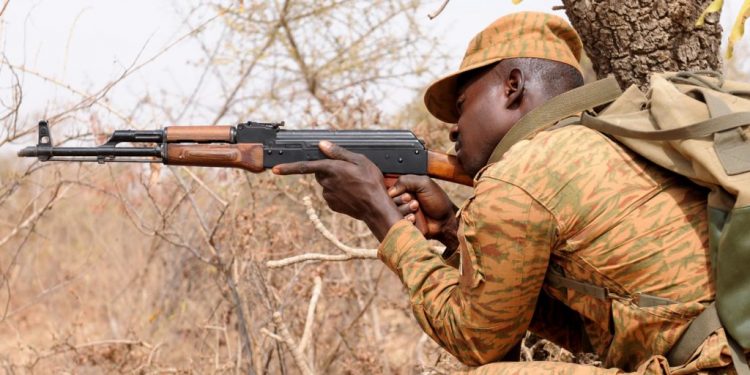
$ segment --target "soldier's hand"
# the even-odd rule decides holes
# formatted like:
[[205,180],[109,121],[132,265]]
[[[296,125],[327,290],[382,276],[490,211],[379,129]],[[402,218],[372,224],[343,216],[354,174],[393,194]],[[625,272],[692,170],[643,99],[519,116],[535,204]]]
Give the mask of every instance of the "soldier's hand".
[[455,216],[457,209],[444,191],[430,177],[413,175],[404,175],[399,177],[396,183],[387,192],[398,207],[401,214],[405,217],[413,221],[417,211],[422,211],[427,222],[427,230],[424,234],[426,238],[439,240],[448,246],[455,245],[457,224]]
[[329,159],[290,163],[278,165],[273,168],[273,173],[282,175],[297,174],[314,174],[317,181],[323,188],[323,197],[331,209],[337,212],[343,213],[365,222],[379,240],[383,239],[392,225],[403,218],[386,193],[382,172],[364,155],[351,152],[328,141],[321,141],[319,145],[320,149]]

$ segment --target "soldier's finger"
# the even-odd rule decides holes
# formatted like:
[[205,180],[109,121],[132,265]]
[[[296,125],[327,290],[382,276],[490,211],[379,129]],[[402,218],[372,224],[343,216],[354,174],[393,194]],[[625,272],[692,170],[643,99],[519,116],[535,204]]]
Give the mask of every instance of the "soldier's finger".
[[279,175],[308,174],[311,173],[327,172],[331,169],[331,164],[329,160],[317,160],[313,161],[296,162],[277,165],[272,168],[272,173]]
[[412,213],[412,212],[408,204],[403,204],[398,206],[397,207],[397,208],[402,217],[404,217],[407,215]]
[[401,178],[402,180],[403,176],[399,176],[398,180],[389,188],[387,192],[389,196],[393,198],[401,195],[408,194],[407,191],[407,186],[402,183],[401,182]]
[[364,156],[347,150],[329,141],[324,140],[319,142],[319,148],[328,158],[350,162],[356,164],[360,163],[359,162]]
[[394,197],[393,198],[393,202],[397,205],[401,205],[409,202],[413,200],[413,198],[410,193],[405,193],[398,196]]
[[402,175],[397,182],[398,185],[403,185],[406,191],[419,192],[423,191],[425,187],[429,185],[432,181],[428,176],[416,175]]
[[405,204],[399,205],[397,207],[402,216],[404,216],[417,212],[419,208],[419,205],[417,201],[413,201]]
[[426,185],[430,183],[430,178],[426,176],[412,175],[400,175],[396,183],[388,190],[389,196],[394,197],[398,195],[402,194],[408,191],[413,192],[419,192],[423,190]]

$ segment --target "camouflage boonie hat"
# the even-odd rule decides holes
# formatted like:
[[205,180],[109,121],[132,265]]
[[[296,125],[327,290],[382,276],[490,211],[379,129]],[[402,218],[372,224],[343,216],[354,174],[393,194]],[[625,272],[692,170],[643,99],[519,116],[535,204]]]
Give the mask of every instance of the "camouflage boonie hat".
[[433,83],[427,90],[424,98],[427,109],[439,120],[450,123],[456,123],[459,117],[455,105],[457,97],[457,78],[462,74],[508,58],[529,57],[546,59],[568,64],[581,71],[579,63],[582,50],[582,43],[576,31],[563,19],[554,15],[536,12],[521,12],[499,18],[473,38],[468,47],[459,70]]

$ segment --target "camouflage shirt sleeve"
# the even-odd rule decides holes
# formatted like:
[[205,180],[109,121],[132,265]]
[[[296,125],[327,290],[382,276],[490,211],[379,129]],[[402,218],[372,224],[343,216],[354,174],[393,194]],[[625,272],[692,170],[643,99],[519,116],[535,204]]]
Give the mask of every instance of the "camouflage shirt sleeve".
[[461,264],[459,270],[449,266],[440,257],[429,250],[429,242],[407,221],[401,221],[393,226],[379,248],[379,256],[400,278],[407,289],[415,317],[425,332],[463,362],[470,365],[478,365],[500,360],[523,336],[532,318],[545,275],[556,232],[556,222],[550,212],[523,190],[512,184],[486,176],[476,183],[474,196],[467,201],[460,214],[459,233]]

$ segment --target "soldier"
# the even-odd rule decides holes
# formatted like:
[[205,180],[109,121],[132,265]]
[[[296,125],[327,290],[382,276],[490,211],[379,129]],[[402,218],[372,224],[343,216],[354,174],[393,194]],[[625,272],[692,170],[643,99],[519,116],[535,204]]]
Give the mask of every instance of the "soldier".
[[[455,124],[450,133],[459,162],[474,178],[474,194],[458,210],[439,186],[426,177],[404,176],[387,192],[380,172],[368,159],[323,141],[319,147],[331,159],[282,165],[273,169],[276,174],[314,173],[331,209],[364,221],[380,241],[379,258],[400,277],[407,290],[416,319],[427,334],[466,365],[482,366],[475,371],[486,373],[617,373],[624,371],[653,374],[675,374],[732,369],[723,328],[711,334],[685,363],[669,363],[665,357],[690,323],[716,295],[710,273],[705,192],[685,180],[654,165],[604,135],[578,125],[558,126],[517,143],[496,163],[487,163],[497,144],[519,120],[528,115],[556,111],[554,97],[583,84],[579,63],[582,45],[576,32],[560,17],[528,11],[500,18],[471,40],[460,69],[430,85],[425,96],[426,107],[437,119]],[[602,358],[605,369],[565,363],[537,362],[502,362],[529,330],[575,352],[594,352]],[[412,223],[418,209],[428,218],[428,232],[422,234]],[[431,253],[427,239],[437,239],[447,246],[443,257]]]

